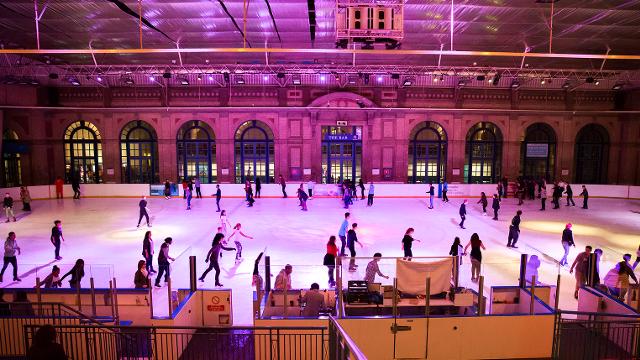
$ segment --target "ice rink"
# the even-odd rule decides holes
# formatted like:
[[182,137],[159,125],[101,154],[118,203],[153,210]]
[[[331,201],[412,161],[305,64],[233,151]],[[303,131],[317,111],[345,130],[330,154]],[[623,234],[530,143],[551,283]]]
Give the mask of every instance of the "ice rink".
[[[564,309],[576,309],[576,302],[572,297],[575,282],[567,267],[559,269],[557,262],[562,256],[561,234],[567,221],[572,223],[577,248],[572,248],[569,258],[570,263],[586,244],[604,251],[600,267],[601,278],[626,252],[634,254],[640,243],[640,201],[608,199],[589,199],[590,210],[581,210],[582,199],[576,199],[577,207],[566,207],[563,198],[560,209],[541,211],[539,200],[527,201],[519,208],[516,199],[510,198],[502,200],[499,221],[492,221],[490,216],[482,216],[478,199],[469,199],[466,230],[458,228],[458,208],[463,199],[457,198],[446,204],[437,199],[435,209],[427,209],[427,199],[375,199],[374,207],[366,207],[366,201],[359,200],[351,207],[352,221],[359,223],[358,236],[365,247],[357,247],[358,255],[368,257],[379,251],[386,257],[402,256],[401,240],[407,227],[415,228],[414,237],[423,241],[414,243],[414,256],[447,256],[454,236],[459,236],[465,246],[473,232],[477,232],[487,248],[482,257],[487,295],[491,285],[517,285],[519,260],[522,253],[538,256],[541,260],[540,281],[554,285],[559,270],[562,276],[560,305]],[[10,231],[15,231],[22,254],[18,257],[19,273],[23,280],[20,284],[11,282],[11,268],[7,269],[2,287],[15,286],[34,287],[36,275],[44,279],[55,262],[66,272],[77,258],[85,259],[87,276],[83,281],[82,287],[89,287],[88,276],[93,276],[97,287],[108,287],[108,279],[115,275],[119,288],[133,287],[133,278],[142,249],[142,240],[147,227],[136,228],[139,198],[87,198],[79,200],[42,200],[32,202],[33,213],[19,212],[20,202],[15,205],[18,222],[2,223],[4,237]],[[233,252],[223,252],[221,282],[233,290],[234,324],[251,324],[251,275],[255,257],[266,247],[266,255],[271,257],[273,279],[285,263],[293,264],[293,288],[308,288],[312,282],[318,282],[322,288],[327,288],[327,274],[322,262],[329,236],[337,234],[345,211],[338,200],[333,198],[316,198],[308,202],[309,212],[300,211],[296,197],[258,199],[253,208],[248,208],[241,198],[223,198],[221,202],[232,224],[241,223],[243,232],[255,239],[242,239],[244,261],[235,265]],[[192,210],[187,211],[183,198],[150,198],[149,206],[153,220],[152,229],[156,255],[164,237],[171,236],[174,240],[169,254],[178,259],[172,266],[173,288],[188,288],[188,256],[197,255],[198,276],[205,268],[204,260],[219,222],[214,198],[193,199]],[[65,239],[61,252],[63,260],[53,262],[53,247],[48,239],[55,219],[62,220]],[[507,249],[506,244],[509,224],[517,209],[523,209],[519,249]],[[166,289],[155,289],[155,314],[166,315]],[[462,285],[478,289],[469,279],[469,259],[465,258],[460,277]],[[393,259],[383,261],[382,270],[393,277]],[[360,270],[347,276],[354,278],[363,277],[366,260],[359,260]],[[214,288],[213,271],[199,287]]]

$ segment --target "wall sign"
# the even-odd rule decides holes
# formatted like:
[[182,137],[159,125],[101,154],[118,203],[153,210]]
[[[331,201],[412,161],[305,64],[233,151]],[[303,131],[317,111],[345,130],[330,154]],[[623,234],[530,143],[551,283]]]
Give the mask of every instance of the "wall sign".
[[221,175],[228,175],[229,173],[229,169],[227,168],[222,168],[221,171]]
[[336,120],[336,125],[339,126],[348,126],[348,121],[342,121],[338,120],[337,122]]
[[378,168],[373,168],[372,171],[372,175],[380,175],[380,169]]
[[531,158],[547,158],[548,156],[548,144],[546,143],[527,143],[526,146],[526,157]]

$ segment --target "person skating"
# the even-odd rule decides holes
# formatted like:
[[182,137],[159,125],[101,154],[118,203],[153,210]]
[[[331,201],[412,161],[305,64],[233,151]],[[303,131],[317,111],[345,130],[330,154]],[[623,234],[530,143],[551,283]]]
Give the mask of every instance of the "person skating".
[[488,200],[486,196],[485,192],[481,192],[481,197],[477,203],[481,204],[482,208],[482,215],[485,216],[487,215],[486,211],[488,204]]
[[583,204],[582,208],[584,209],[588,209],[588,199],[589,195],[587,189],[585,185],[582,185],[582,191],[579,196],[583,197]]
[[253,205],[255,202],[255,201],[252,188],[249,185],[247,196],[248,196],[247,205],[249,207],[253,207]]
[[250,195],[249,194],[252,188],[251,185],[250,181],[247,179],[246,178],[244,186],[245,192],[245,193],[246,200],[248,203]]
[[81,279],[85,276],[84,265],[84,259],[77,259],[72,269],[63,276],[60,280],[61,283],[67,276],[71,275],[69,282],[70,288],[75,289],[81,287]]
[[631,258],[631,254],[623,254],[623,260],[615,265],[605,276],[603,281],[605,286],[606,286],[611,294],[623,302],[625,301],[625,297],[629,287],[629,276],[638,284],[638,280],[630,263]]
[[260,198],[261,196],[261,179],[260,177],[256,177],[255,182],[255,194],[256,198]]
[[524,181],[520,178],[519,180],[518,178],[517,190],[518,204],[519,206],[523,204],[524,201],[525,191]]
[[63,285],[62,284],[60,277],[60,269],[58,266],[54,265],[52,268],[52,272],[44,278],[44,280],[40,282],[39,286],[42,288],[43,284],[45,289],[54,288],[59,288]]
[[349,209],[349,205],[352,204],[352,193],[350,188],[346,186],[344,188],[343,200],[344,206],[345,209]]
[[280,271],[276,277],[274,285],[274,290],[284,291],[286,290],[290,290],[292,282],[291,281],[292,265],[286,264],[284,268]]
[[339,237],[341,241],[341,245],[340,256],[345,256],[346,237],[349,226],[349,220],[350,214],[351,213],[347,212],[344,215],[344,219],[340,227],[339,232]]
[[81,194],[80,189],[80,179],[79,175],[75,174],[71,174],[71,183],[72,189],[74,193],[73,199],[80,199]]
[[23,206],[22,210],[25,211],[31,211],[31,198],[30,193],[27,187],[23,185],[20,189],[20,196]]
[[[218,183],[216,186],[216,194],[215,192],[216,204],[217,208],[216,212],[220,212],[221,211],[220,207],[221,193],[220,185]],[[256,191],[258,191],[257,189]]]
[[194,182],[193,178],[189,178],[189,180],[187,182],[188,188],[190,192],[192,195],[193,197],[194,189]]
[[196,197],[201,199],[202,198],[201,189],[201,183],[199,178],[197,176],[194,181],[194,184],[196,193]]
[[142,255],[146,262],[146,267],[148,272],[152,274],[157,272],[153,267],[153,263],[154,245],[151,231],[146,231],[143,241],[143,246]]
[[188,188],[186,189],[185,190],[185,196],[187,204],[187,209],[185,210],[191,210],[191,206],[192,194],[191,190]]
[[313,197],[313,191],[315,186],[315,182],[311,179],[307,182],[307,188],[309,199],[312,199]]
[[501,201],[502,200],[503,188],[502,182],[498,182],[496,189],[497,191],[499,201]]
[[205,263],[209,263],[208,267],[200,277],[199,280],[203,282],[208,273],[213,269],[215,270],[215,286],[224,286],[219,282],[220,269],[219,262],[220,254],[222,250],[229,251],[233,251],[237,249],[227,247],[223,246],[224,234],[218,232],[214,237],[211,247],[205,259]]
[[459,211],[459,216],[460,214],[461,221],[459,224],[460,228],[465,229],[464,224],[464,223],[466,219],[466,209],[467,199],[465,199],[460,206]]
[[298,190],[298,194],[300,201],[301,210],[303,211],[307,211],[307,202],[308,198],[309,198],[307,194],[304,190],[304,184],[301,184]]
[[506,199],[507,198],[508,190],[508,183],[509,185],[508,179],[505,175],[502,179],[502,183],[503,191],[502,197]]
[[521,217],[522,211],[518,210],[515,215],[512,219],[511,224],[509,228],[508,242],[507,247],[517,248],[516,244],[518,240],[520,232],[520,230],[519,226],[521,221]]
[[448,189],[448,182],[445,180],[442,185],[442,201],[446,203],[449,202],[449,199],[447,195]]
[[375,276],[376,274],[382,278],[389,279],[389,276],[383,274],[380,270],[378,264],[382,257],[382,253],[377,252],[374,255],[372,260],[368,263],[366,268],[364,280],[369,284],[375,283]]
[[336,264],[336,258],[338,255],[338,248],[336,244],[336,237],[332,235],[326,245],[326,253],[323,260],[323,265],[328,268],[328,275],[329,279],[328,282],[330,287],[335,287],[334,271]]
[[137,270],[134,275],[134,288],[139,289],[148,289],[150,285],[149,273],[147,269],[147,265],[145,260],[139,260]]
[[161,246],[158,257],[158,274],[155,281],[155,287],[161,287],[160,282],[161,277],[164,275],[164,283],[168,282],[170,275],[170,265],[169,260],[174,261],[176,260],[169,255],[169,248],[172,243],[172,238],[167,236]]
[[152,227],[149,218],[148,209],[147,204],[148,206],[147,197],[143,196],[139,203],[139,218],[137,226],[138,229],[140,226],[141,221],[143,217],[146,219],[146,223],[148,227]]
[[169,180],[167,179],[166,178],[164,185],[164,195],[167,200],[171,198],[171,184]]
[[569,254],[570,247],[573,246],[575,247],[572,230],[572,224],[568,223],[565,227],[562,234],[562,238],[561,242],[564,250],[564,254],[562,258],[559,263],[562,267],[568,264],[567,258]]
[[248,239],[252,239],[254,238],[245,234],[241,231],[241,225],[242,224],[238,223],[233,227],[233,231],[231,234],[228,238],[230,242],[236,235],[236,239],[234,239],[236,253],[236,257],[235,258],[236,262],[240,261],[242,258],[242,245],[239,239],[240,236],[244,237]]
[[[262,300],[263,292],[263,287],[264,281],[262,277],[259,272],[259,266],[261,259],[263,255],[266,250],[266,247],[258,256],[254,262],[254,266],[252,276],[252,283],[251,285],[255,287],[257,296],[257,304],[261,304]],[[257,310],[259,311],[259,307]]]
[[404,252],[404,256],[403,259],[406,260],[410,261],[413,256],[412,249],[412,245],[413,241],[422,242],[418,239],[413,239],[414,228],[408,228],[406,231],[404,236],[402,240],[402,247]]
[[352,180],[348,180],[347,182],[349,186],[351,197],[352,203],[353,205],[353,200],[358,201],[358,199],[356,187],[355,180],[351,181]]
[[372,206],[373,204],[374,197],[375,193],[375,189],[374,185],[372,181],[370,181],[369,186],[368,193],[367,206]]
[[62,178],[63,177],[58,176],[54,182],[56,191],[56,199],[63,199],[63,195],[64,181]]
[[454,241],[451,246],[450,249],[449,255],[454,257],[458,257],[459,259],[459,265],[462,265],[462,256],[464,252],[463,246],[461,244],[460,238],[456,236],[454,239]]
[[472,265],[471,273],[472,276],[471,281],[478,281],[480,275],[481,269],[482,254],[481,249],[486,250],[484,246],[477,233],[473,233],[471,237],[469,243],[465,246],[464,250],[465,254],[467,250],[470,246],[471,248],[470,257]]
[[11,217],[15,223],[16,222],[16,218],[13,209],[14,201],[13,199],[7,191],[3,200],[3,206],[5,211],[6,217],[7,218],[5,222],[10,222]]
[[55,249],[55,260],[61,260],[60,252],[61,242],[65,241],[62,231],[62,222],[59,220],[54,220],[54,227],[52,227],[50,241],[54,245]]
[[546,210],[547,190],[547,186],[546,182],[543,181],[540,187],[540,193],[541,207],[540,211],[544,211]]
[[552,201],[554,205],[553,209],[559,209],[559,203],[561,195],[563,190],[560,186],[558,182],[555,182],[554,184],[552,196]]
[[429,185],[429,189],[427,192],[429,196],[429,209],[433,209],[433,201],[435,194],[435,189],[432,183],[430,181]]
[[283,198],[287,198],[286,187],[286,183],[284,178],[280,173],[279,178],[279,184],[280,184],[283,196]]
[[567,195],[567,201],[566,206],[575,206],[575,203],[573,199],[573,191],[570,184],[568,182],[566,186],[565,192]]
[[3,266],[0,272],[0,282],[4,281],[3,280],[4,273],[9,264],[11,264],[13,269],[13,281],[21,282],[21,280],[18,276],[18,267],[16,253],[17,251],[17,255],[21,255],[21,250],[17,243],[16,238],[15,232],[9,232],[6,240],[4,244],[4,251]]
[[181,184],[183,192],[183,199],[186,199],[186,193],[188,188],[188,184],[186,179],[183,179],[182,183]]
[[220,219],[219,217],[220,222],[220,226],[222,229],[221,233],[225,234],[228,232],[227,227],[228,224],[229,228],[232,228],[232,226],[226,215],[226,210],[221,210],[220,215]]
[[498,212],[500,208],[500,202],[496,193],[495,195],[494,193],[492,203],[492,207],[494,214],[493,220],[498,220]]
[[356,256],[355,244],[358,243],[362,249],[363,245],[358,240],[356,232],[357,227],[357,223],[353,223],[351,229],[347,233],[347,244],[350,254],[349,271],[356,271],[356,267],[357,267],[355,258]]
[[[359,189],[360,187],[361,193],[361,199],[364,200],[365,198],[364,193],[365,191],[365,187],[362,178],[360,178],[358,184]],[[356,196],[357,198],[357,195]]]
[[576,269],[575,276],[576,282],[574,296],[575,299],[578,299],[578,295],[580,287],[584,285],[586,282],[588,270],[589,257],[592,250],[592,246],[586,246],[585,251],[578,254],[572,265],[570,269],[570,273],[573,273]]

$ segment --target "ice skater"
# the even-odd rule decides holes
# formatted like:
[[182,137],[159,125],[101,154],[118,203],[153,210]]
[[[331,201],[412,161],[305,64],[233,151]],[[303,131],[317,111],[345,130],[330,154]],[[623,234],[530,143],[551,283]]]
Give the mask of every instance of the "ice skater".
[[516,248],[517,248],[516,244],[518,240],[520,232],[520,230],[519,226],[521,221],[521,217],[522,211],[518,210],[515,215],[512,219],[511,224],[509,228],[508,242],[507,247]]
[[155,269],[153,267],[153,263],[154,245],[151,231],[146,231],[143,241],[143,246],[142,255],[146,262],[146,267],[147,271],[151,274],[156,273]]
[[188,188],[186,188],[185,191],[185,196],[187,204],[187,209],[185,210],[191,210],[191,206],[192,194],[191,190]]
[[374,255],[372,260],[368,263],[366,268],[364,280],[369,284],[375,283],[375,277],[376,275],[389,280],[389,276],[383,274],[380,270],[378,265],[383,255],[378,252],[374,254]]
[[485,192],[481,192],[481,197],[479,201],[476,203],[480,203],[482,207],[482,214],[483,216],[487,216],[486,209],[488,205],[488,200],[486,196]]
[[442,201],[446,203],[449,202],[449,199],[447,195],[448,189],[448,182],[445,180],[442,185]]
[[586,283],[589,266],[589,257],[592,250],[592,246],[586,246],[585,251],[578,254],[575,259],[570,269],[570,273],[573,274],[575,268],[575,276],[576,282],[574,294],[574,298],[578,300],[579,289]]
[[498,182],[497,187],[497,192],[499,201],[503,200],[502,199],[502,195],[504,191],[502,182]]
[[349,271],[356,271],[357,266],[355,259],[356,255],[355,244],[358,243],[362,249],[363,247],[362,243],[358,241],[357,235],[356,233],[357,223],[353,223],[351,229],[347,233],[347,244],[350,254]]
[[41,287],[44,285],[45,289],[52,288],[60,288],[62,285],[60,278],[60,269],[58,266],[54,265],[50,274],[45,277],[43,281],[39,282],[41,283],[36,286]]
[[368,195],[367,206],[372,206],[373,204],[374,197],[375,193],[375,189],[374,185],[372,181],[371,180],[369,184]]
[[585,185],[582,185],[582,191],[579,196],[583,197],[583,204],[582,208],[584,209],[588,209],[588,199],[589,195],[587,189]]
[[470,246],[471,248],[470,256],[472,267],[471,272],[472,274],[471,281],[478,281],[481,272],[481,268],[482,254],[481,250],[487,250],[484,246],[477,233],[473,233],[471,237],[469,243],[465,246],[464,250],[465,254],[467,250]]
[[280,173],[279,178],[279,184],[280,184],[283,195],[283,198],[287,198],[288,197],[286,191],[286,183],[284,178]]
[[74,193],[73,199],[80,199],[81,194],[80,189],[80,178],[77,174],[72,174],[71,181],[71,182],[72,189]]
[[329,279],[328,281],[329,287],[335,287],[335,283],[334,272],[336,264],[336,258],[338,255],[338,248],[336,244],[336,237],[332,235],[326,245],[326,253],[323,260],[323,265],[328,268],[328,275]]
[[255,182],[255,194],[256,198],[260,198],[261,196],[261,179],[260,177],[256,177]]
[[313,199],[313,191],[315,186],[315,182],[311,179],[307,182],[307,187],[309,199]]
[[544,211],[546,210],[547,190],[547,185],[545,181],[543,180],[542,184],[540,186],[540,193],[539,191],[541,203],[541,207],[540,211]]
[[430,181],[429,185],[429,189],[427,192],[429,195],[429,209],[433,209],[433,201],[435,194],[435,189],[432,183]]
[[194,181],[194,184],[196,193],[196,197],[201,199],[202,198],[201,189],[201,183],[199,178],[197,176]]
[[252,239],[254,238],[250,236],[245,234],[241,231],[241,225],[242,224],[238,223],[233,227],[233,231],[231,234],[228,238],[228,241],[231,241],[236,235],[236,239],[233,240],[235,244],[236,248],[236,255],[235,259],[237,263],[238,262],[242,260],[242,245],[239,240],[240,236],[241,236],[248,239]]
[[221,287],[224,285],[219,282],[220,268],[219,261],[221,250],[229,251],[233,251],[237,249],[225,247],[223,244],[224,234],[218,232],[214,237],[212,243],[211,248],[206,256],[205,263],[210,263],[208,267],[204,272],[199,279],[202,283],[207,275],[213,268],[215,271],[215,286]]
[[161,277],[162,277],[164,273],[164,282],[167,283],[170,277],[170,265],[169,260],[174,261],[176,260],[169,255],[169,248],[172,243],[172,238],[167,236],[161,246],[160,251],[158,257],[158,274],[155,281],[155,287],[161,287],[160,282]]
[[461,221],[459,224],[460,228],[465,229],[464,224],[464,223],[466,219],[466,209],[467,199],[465,199],[460,206],[459,211],[459,216],[460,214]]
[[221,233],[226,234],[227,234],[228,230],[227,229],[227,225],[228,225],[230,229],[232,226],[228,219],[226,214],[226,210],[221,210],[220,215],[220,219],[219,217],[220,223],[220,228],[222,229]]
[[221,193],[220,185],[218,183],[216,186],[216,191],[215,195],[216,201],[217,211],[215,212],[219,212],[221,211],[220,207]]
[[171,184],[169,180],[167,179],[166,178],[164,185],[164,195],[167,200],[171,198]]
[[23,185],[20,189],[20,196],[23,206],[22,210],[25,211],[31,211],[31,207],[30,202],[31,204],[31,198],[30,193],[27,187]]
[[572,230],[572,223],[567,223],[564,230],[563,230],[561,242],[564,250],[564,254],[562,258],[559,263],[562,267],[568,264],[567,258],[569,254],[569,251],[571,246],[575,247]]
[[0,272],[0,282],[3,282],[3,276],[5,271],[9,264],[13,265],[12,266],[13,272],[13,282],[20,282],[21,280],[18,276],[18,267],[16,253],[17,251],[17,255],[21,255],[21,250],[17,243],[16,238],[15,232],[9,232],[6,240],[4,244],[4,251],[3,266]]
[[74,265],[71,270],[64,275],[60,280],[61,283],[67,276],[71,275],[69,282],[70,288],[76,289],[81,287],[81,279],[85,276],[84,265],[84,259],[77,259]]
[[255,201],[252,188],[249,186],[247,195],[248,197],[247,202],[247,206],[249,207],[253,207],[253,205],[255,202]]
[[148,206],[147,197],[143,196],[139,203],[139,218],[137,226],[138,229],[140,226],[141,221],[143,217],[146,219],[146,225],[151,228],[151,225],[148,212],[149,211]]
[[492,203],[492,207],[494,215],[493,220],[497,221],[498,219],[498,212],[500,208],[500,202],[497,194],[494,194],[493,197]]
[[573,191],[570,184],[568,182],[566,186],[565,192],[567,195],[567,201],[566,206],[575,206],[575,203],[573,199]]
[[188,188],[188,184],[186,179],[183,179],[181,186],[182,186],[183,192],[183,199],[186,199],[186,192]]
[[63,192],[64,182],[63,180],[59,175],[54,182],[56,191],[56,199],[63,199]]
[[13,199],[7,191],[3,200],[3,206],[5,211],[6,217],[6,223],[10,222],[11,217],[15,223],[16,222],[16,218],[13,209],[14,201]]
[[308,196],[304,189],[304,184],[300,184],[300,186],[298,190],[298,195],[300,202],[301,210],[303,211],[307,211],[307,201],[309,197]]
[[344,188],[343,200],[345,209],[349,209],[349,205],[353,204],[352,203],[352,193],[350,188],[346,186]]
[[349,225],[349,220],[350,214],[349,212],[345,212],[344,217],[344,219],[339,230],[339,237],[341,241],[341,245],[340,256],[345,256],[346,237]]
[[409,261],[410,261],[413,256],[412,249],[412,245],[413,241],[421,242],[421,240],[413,238],[414,228],[408,228],[406,231],[404,236],[402,240],[402,247],[404,252],[404,256],[403,259]]
[[55,260],[61,260],[60,252],[61,242],[65,241],[62,230],[62,222],[59,220],[54,220],[54,227],[52,227],[50,241],[54,245],[55,249]]
[[449,255],[453,257],[457,257],[459,260],[459,265],[462,265],[462,256],[464,252],[464,250],[461,244],[460,238],[456,236],[454,239],[454,241],[451,246],[450,250]]
[[244,187],[245,191],[246,201],[249,202],[250,194],[252,188],[251,185],[250,181],[247,178],[245,181]]
[[[358,184],[359,189],[360,187],[361,193],[361,199],[364,200],[365,198],[364,194],[365,190],[365,186],[364,185],[363,180],[364,179],[360,178]],[[356,196],[357,198],[357,193]]]

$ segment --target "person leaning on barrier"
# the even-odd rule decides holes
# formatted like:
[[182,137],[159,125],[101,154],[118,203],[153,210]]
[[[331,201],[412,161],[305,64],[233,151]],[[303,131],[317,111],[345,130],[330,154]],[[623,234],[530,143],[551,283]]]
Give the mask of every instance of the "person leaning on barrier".
[[279,273],[276,278],[274,286],[274,290],[290,290],[291,288],[291,281],[292,265],[288,264],[287,264]]
[[301,302],[305,304],[305,306],[302,312],[302,316],[307,317],[318,317],[321,310],[326,308],[324,296],[319,290],[319,286],[317,283],[313,283],[310,288],[301,299]]

